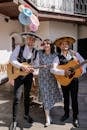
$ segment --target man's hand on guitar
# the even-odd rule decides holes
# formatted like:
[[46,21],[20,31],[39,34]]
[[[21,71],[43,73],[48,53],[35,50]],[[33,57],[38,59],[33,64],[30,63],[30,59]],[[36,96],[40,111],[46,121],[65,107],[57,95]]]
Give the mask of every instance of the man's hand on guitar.
[[74,69],[73,68],[69,68],[65,70],[65,76],[71,78],[72,78],[72,77],[75,73]]
[[33,73],[34,72],[34,68],[26,65],[22,65],[21,69],[25,72],[29,73]]
[[65,72],[65,76],[68,77],[69,77],[69,76],[71,73],[70,69],[66,69]]

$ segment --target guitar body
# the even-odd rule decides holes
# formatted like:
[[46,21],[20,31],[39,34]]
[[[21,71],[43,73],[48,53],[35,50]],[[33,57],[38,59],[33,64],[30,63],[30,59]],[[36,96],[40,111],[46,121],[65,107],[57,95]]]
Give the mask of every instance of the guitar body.
[[[15,79],[19,76],[25,76],[29,73],[27,73],[23,71],[18,68],[14,67],[10,62],[8,65],[7,63],[7,74],[9,79],[11,80]],[[29,65],[29,64],[25,62],[26,63],[22,63],[22,64],[30,66]]]
[[[7,65],[7,74],[9,79],[11,80],[15,79],[19,76],[27,76],[25,75],[29,74],[29,72],[25,72],[14,66],[10,63],[8,64]],[[27,62],[23,62],[22,64],[31,68],[32,68],[36,69],[46,67],[44,68],[52,66],[51,64],[49,65],[44,65],[36,66],[36,67],[28,64]],[[35,73],[33,73],[34,75],[35,77]]]
[[[57,75],[55,74],[56,81],[57,79],[61,85],[66,86],[70,84],[73,79],[73,78],[77,78],[81,76],[82,72],[82,68],[80,67],[76,69],[75,72],[75,73],[71,78],[63,76],[64,75]],[[75,66],[80,64],[76,61],[74,60],[73,60],[68,63],[64,65],[58,65],[58,69],[64,69],[65,70],[71,67],[73,68]]]

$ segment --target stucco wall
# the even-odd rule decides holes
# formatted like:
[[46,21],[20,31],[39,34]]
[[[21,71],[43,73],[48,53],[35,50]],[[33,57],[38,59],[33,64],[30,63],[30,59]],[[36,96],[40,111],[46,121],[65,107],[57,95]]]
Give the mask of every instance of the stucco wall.
[[[68,23],[53,21],[44,21],[46,22],[41,22],[40,25],[38,32],[41,36],[43,39],[48,38],[49,38],[53,41],[57,38],[64,36],[71,36],[75,38],[76,39],[78,39],[78,28],[77,24]],[[75,51],[77,47],[77,44],[75,44],[74,47]]]
[[[49,38],[53,41],[57,38],[61,37],[62,36],[72,36],[77,39],[80,38],[87,38],[87,26],[82,26],[84,25],[78,26],[77,24],[60,22],[56,21],[43,21],[45,22],[40,22],[40,25],[38,30],[37,33],[38,34],[40,35],[42,39]],[[12,43],[10,36],[11,33],[16,32],[20,32],[22,31],[22,27],[20,23],[18,21],[14,21],[10,20],[9,22],[5,22],[4,20],[0,20],[0,50],[11,50],[11,41]],[[77,44],[75,44],[74,47],[75,51],[77,47]]]
[[5,22],[4,19],[0,21],[0,50],[5,50],[3,49],[10,50],[11,50],[11,43],[12,41],[10,37],[10,34],[14,32],[21,32],[22,28],[18,21],[9,20],[9,22]]
[[51,21],[47,21],[45,22],[40,22],[40,26],[38,32],[41,36],[43,39],[49,37],[47,38],[51,38],[51,40],[54,40],[59,37],[65,36],[69,35],[67,36],[72,36],[76,38],[77,38],[78,34],[77,33],[77,25],[76,24],[68,23],[61,22]]

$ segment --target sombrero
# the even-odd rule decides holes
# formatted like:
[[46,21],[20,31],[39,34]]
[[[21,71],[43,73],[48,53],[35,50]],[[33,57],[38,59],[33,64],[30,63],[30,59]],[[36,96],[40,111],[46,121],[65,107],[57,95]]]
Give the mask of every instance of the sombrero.
[[24,8],[23,11],[24,14],[29,17],[33,14],[32,13],[31,9],[27,8]]
[[20,13],[18,18],[21,24],[26,25],[30,24],[31,22],[30,18],[23,13],[22,12]]
[[31,31],[32,32],[24,32],[20,34],[22,37],[27,37],[31,36],[35,38],[40,40],[41,42],[42,40],[35,32]]
[[32,30],[34,32],[38,30],[38,26],[34,25],[36,24],[30,23],[29,27],[31,32]]
[[39,26],[40,25],[39,20],[37,17],[37,15],[36,17],[33,13],[30,17],[30,19],[32,23],[33,24],[37,26]]
[[21,12],[23,12],[23,9],[28,8],[30,8],[29,4],[22,4],[18,6],[18,10]]
[[75,43],[75,39],[72,37],[63,37],[56,39],[54,42],[55,45],[59,47],[62,42],[67,41],[70,45],[74,43]]

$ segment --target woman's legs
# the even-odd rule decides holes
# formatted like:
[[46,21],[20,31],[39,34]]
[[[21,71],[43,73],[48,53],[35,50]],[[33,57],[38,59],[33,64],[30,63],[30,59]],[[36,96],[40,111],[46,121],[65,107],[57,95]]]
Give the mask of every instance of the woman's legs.
[[51,122],[50,114],[50,110],[44,110],[45,112],[46,122],[45,127],[49,126]]

